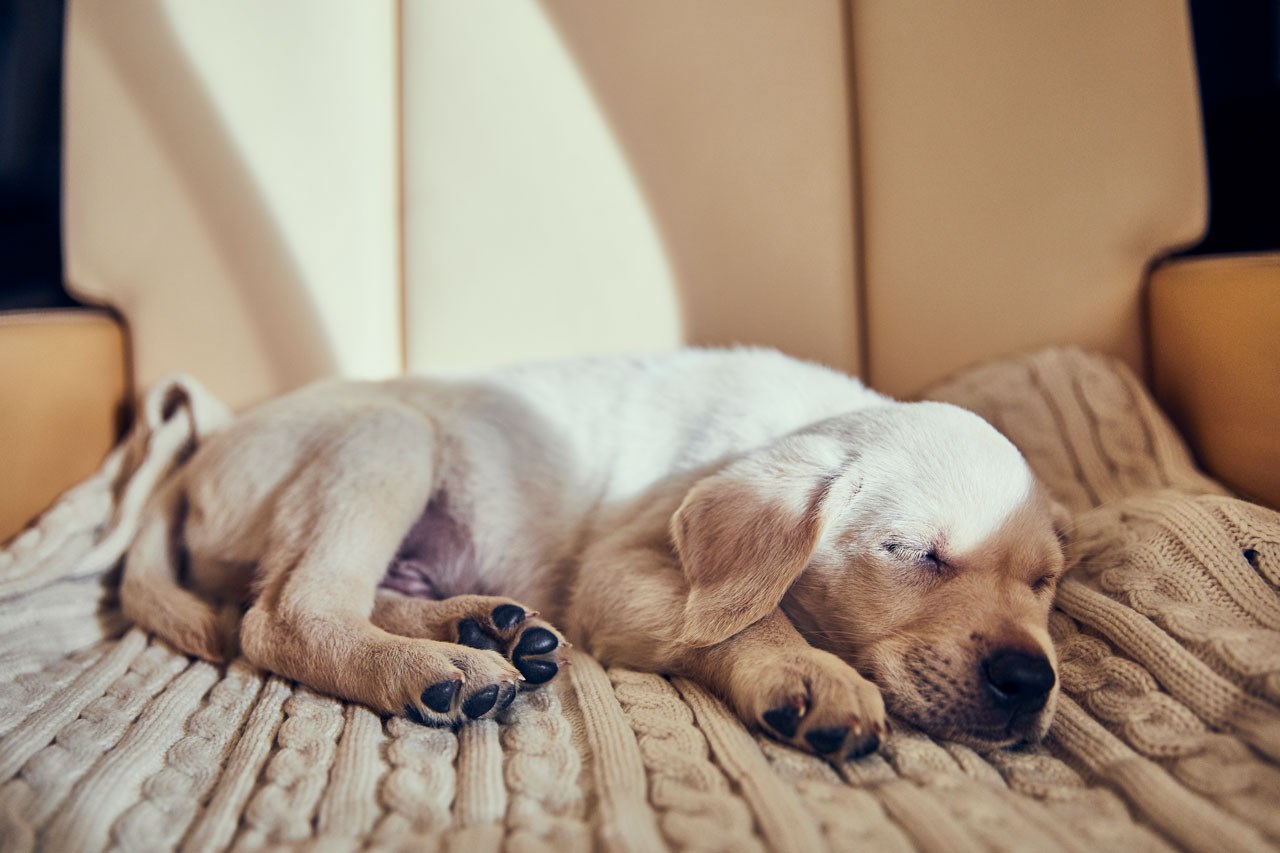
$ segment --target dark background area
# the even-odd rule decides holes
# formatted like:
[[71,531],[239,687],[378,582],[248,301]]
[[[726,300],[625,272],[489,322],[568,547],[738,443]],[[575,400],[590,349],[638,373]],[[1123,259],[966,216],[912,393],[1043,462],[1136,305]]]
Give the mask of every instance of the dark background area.
[[1280,249],[1280,0],[1191,0],[1190,6],[1196,46],[1209,174],[1210,198],[1209,228],[1205,239],[1188,254],[1206,254]]
[[63,4],[60,0],[0,0],[0,308],[48,308],[73,304],[63,288],[60,212],[61,86]]
[[[1199,69],[1210,184],[1210,221],[1205,239],[1187,254],[1203,254],[1280,249],[1280,0],[1190,0]],[[61,74],[64,0],[0,0],[0,309],[61,307],[74,304],[63,287],[60,208]]]

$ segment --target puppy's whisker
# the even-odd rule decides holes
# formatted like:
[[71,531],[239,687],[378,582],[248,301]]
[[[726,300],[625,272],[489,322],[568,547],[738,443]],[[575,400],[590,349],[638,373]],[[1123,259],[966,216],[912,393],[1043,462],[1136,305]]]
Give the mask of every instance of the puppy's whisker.
[[844,639],[860,639],[860,635],[856,632],[832,628],[819,628],[806,629],[806,633],[824,637],[838,637]]

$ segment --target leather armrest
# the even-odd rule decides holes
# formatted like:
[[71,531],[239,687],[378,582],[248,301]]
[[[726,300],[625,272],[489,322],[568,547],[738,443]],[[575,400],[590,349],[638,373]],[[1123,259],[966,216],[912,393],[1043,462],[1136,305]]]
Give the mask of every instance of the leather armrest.
[[1180,259],[1163,264],[1152,272],[1148,304],[1153,388],[1158,399],[1189,441],[1203,466],[1213,475],[1243,495],[1280,509],[1280,253]]
[[129,394],[125,332],[118,320],[107,312],[89,309],[0,313],[0,472],[0,543],[10,538],[60,494],[95,471],[120,434],[123,409]]

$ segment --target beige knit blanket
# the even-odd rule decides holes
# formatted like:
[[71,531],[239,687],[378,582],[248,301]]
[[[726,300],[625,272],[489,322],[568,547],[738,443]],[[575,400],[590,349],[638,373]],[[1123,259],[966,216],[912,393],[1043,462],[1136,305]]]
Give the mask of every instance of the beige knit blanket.
[[112,568],[129,539],[140,501],[194,432],[217,425],[225,416],[215,402],[193,389],[195,410],[163,416],[183,382],[153,391],[138,429],[93,479],[74,489],[0,555],[0,842],[4,850],[254,850],[269,847],[486,850],[1029,850],[1276,849],[1280,834],[1280,515],[1233,498],[1195,470],[1185,448],[1130,373],[1105,360],[1073,351],[1053,351],[973,370],[930,394],[975,409],[1016,441],[1056,495],[1075,511],[1085,559],[1061,588],[1051,628],[1059,650],[1064,697],[1048,740],[1037,748],[983,754],[900,726],[879,753],[836,769],[750,732],[694,682],[602,667],[582,653],[551,687],[521,696],[504,725],[483,720],[453,735],[335,701],[236,662],[223,669],[189,659],[123,624],[114,606]]

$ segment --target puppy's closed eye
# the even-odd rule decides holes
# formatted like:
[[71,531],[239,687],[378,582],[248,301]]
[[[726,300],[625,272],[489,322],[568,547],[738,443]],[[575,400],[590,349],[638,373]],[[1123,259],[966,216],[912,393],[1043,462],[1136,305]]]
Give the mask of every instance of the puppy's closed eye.
[[1056,583],[1057,577],[1052,574],[1044,574],[1033,580],[1030,584],[1033,591],[1038,594],[1046,590],[1052,589]]
[[947,567],[946,561],[940,556],[936,547],[932,546],[922,546],[892,541],[887,541],[880,544],[883,550],[898,560],[927,568],[940,569]]

